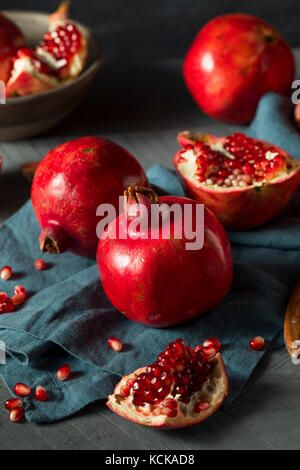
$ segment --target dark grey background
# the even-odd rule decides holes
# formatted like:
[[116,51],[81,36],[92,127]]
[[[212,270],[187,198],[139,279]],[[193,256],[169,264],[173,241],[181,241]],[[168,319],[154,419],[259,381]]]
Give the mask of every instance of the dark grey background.
[[[103,38],[106,51],[106,61],[124,63],[146,63],[154,61],[183,57],[188,46],[201,26],[207,21],[216,15],[239,11],[254,14],[263,18],[279,30],[292,46],[300,45],[299,21],[300,15],[300,0],[152,0],[72,0],[71,12],[73,18],[93,27]],[[54,11],[60,0],[1,0],[0,9],[27,9],[43,11]]]

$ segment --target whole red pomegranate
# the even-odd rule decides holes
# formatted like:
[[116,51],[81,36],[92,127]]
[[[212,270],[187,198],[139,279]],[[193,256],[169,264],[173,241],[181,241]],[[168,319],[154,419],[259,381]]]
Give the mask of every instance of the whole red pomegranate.
[[147,179],[141,166],[131,154],[118,145],[106,139],[95,137],[83,137],[60,145],[48,153],[40,163],[35,173],[32,185],[31,198],[36,217],[41,227],[40,244],[42,252],[57,253],[68,250],[83,256],[95,256],[98,240],[96,232],[96,227],[99,219],[96,215],[96,210],[99,205],[105,203],[113,204],[118,210],[119,204],[119,197],[129,185],[147,185]]
[[[129,319],[153,327],[167,327],[185,322],[205,312],[219,304],[228,291],[232,281],[232,258],[230,244],[225,231],[215,215],[208,209],[197,202],[187,198],[168,196],[158,198],[155,192],[146,188],[135,187],[128,190],[125,196],[125,210],[116,221],[110,223],[100,239],[97,251],[97,262],[103,287],[112,304]],[[204,236],[204,245],[198,244],[196,234]],[[204,211],[204,219],[199,218],[200,209]],[[194,239],[196,244],[191,247],[189,239]]]
[[290,47],[277,31],[263,20],[248,14],[227,14],[215,18],[207,23],[199,32],[191,46],[185,58],[183,71],[186,84],[190,92],[201,109],[210,116],[221,121],[233,123],[249,123],[254,116],[259,99],[264,93],[272,91],[287,95],[290,90],[295,70],[294,59]]
[[208,418],[221,406],[228,393],[228,382],[226,369],[218,347],[198,345],[194,348],[187,346],[184,340],[179,339],[168,344],[164,352],[158,355],[158,360],[146,367],[142,367],[128,376],[123,377],[116,387],[113,394],[108,397],[107,406],[114,412],[123,417],[142,425],[164,429],[172,429],[194,425]]
[[22,33],[19,29],[14,23],[0,13],[0,79],[6,83],[9,79],[12,67],[12,60],[15,55],[17,51],[20,47],[24,47],[26,43],[25,39]]
[[300,163],[279,147],[266,142],[248,137],[244,134],[235,134],[225,137],[217,137],[210,134],[198,134],[192,135],[188,132],[184,132],[178,135],[179,143],[184,147],[174,155],[174,165],[189,195],[204,204],[213,211],[226,227],[235,230],[245,230],[261,225],[277,215],[284,209],[297,189],[300,179]]

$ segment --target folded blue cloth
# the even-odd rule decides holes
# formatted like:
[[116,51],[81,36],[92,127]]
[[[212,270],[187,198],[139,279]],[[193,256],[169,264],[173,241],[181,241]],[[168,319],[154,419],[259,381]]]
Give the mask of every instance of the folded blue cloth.
[[[110,304],[102,289],[95,261],[67,253],[58,256],[44,255],[48,268],[44,271],[35,271],[34,262],[40,255],[37,241],[39,230],[30,201],[0,228],[0,264],[13,266],[14,277],[6,282],[0,280],[0,290],[12,295],[14,285],[20,284],[25,286],[29,294],[25,303],[13,313],[0,315],[0,338],[6,345],[6,364],[0,366],[0,373],[11,392],[16,382],[24,382],[34,390],[37,385],[42,385],[48,390],[49,400],[40,404],[30,396],[23,400],[27,420],[38,423],[55,421],[74,413],[89,403],[108,397],[121,376],[153,361],[169,342],[181,337],[191,346],[201,343],[206,337],[216,336],[220,339],[229,377],[229,394],[225,406],[235,399],[246,383],[251,373],[263,355],[271,348],[283,343],[282,331],[285,308],[291,288],[299,274],[300,258],[300,220],[299,215],[300,191],[290,205],[280,217],[261,228],[247,232],[236,232],[228,233],[232,242],[235,265],[233,284],[229,294],[220,305],[208,313],[189,323],[168,329],[151,329],[129,321]],[[149,181],[169,194],[184,195],[183,189],[174,173],[156,164],[148,172]],[[64,363],[70,364],[72,371],[71,379],[60,383],[55,377],[56,370]],[[266,346],[263,351],[253,352],[249,346],[249,339],[261,334],[266,340]],[[124,342],[124,349],[118,354],[108,347],[106,339],[111,336],[119,338]]]

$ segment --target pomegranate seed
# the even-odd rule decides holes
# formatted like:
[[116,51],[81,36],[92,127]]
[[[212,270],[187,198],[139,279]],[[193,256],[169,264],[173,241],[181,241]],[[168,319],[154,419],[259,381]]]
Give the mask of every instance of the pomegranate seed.
[[17,407],[18,408],[13,408],[10,412],[9,416],[9,420],[12,422],[17,422],[22,419],[24,415],[24,411],[23,408]]
[[130,387],[129,387],[125,385],[120,388],[120,395],[124,398],[128,397],[130,393]]
[[129,378],[128,380],[127,378],[126,385],[130,388],[134,385],[135,381],[135,379],[133,378]]
[[203,348],[203,353],[206,358],[209,359],[215,356],[216,352],[216,349],[214,347],[210,346],[207,346]]
[[58,370],[56,374],[56,378],[61,381],[65,381],[69,376],[71,372],[71,368],[68,364],[64,364],[66,365],[61,366]]
[[5,266],[1,269],[0,274],[1,279],[6,281],[7,280],[11,278],[12,274],[12,268],[9,266]]
[[17,383],[14,387],[14,393],[18,396],[24,397],[29,395],[31,393],[31,389],[25,384],[21,383]]
[[23,303],[25,299],[23,295],[20,294],[16,295],[16,293],[11,299],[13,303],[15,306],[19,305]]
[[15,286],[14,289],[14,294],[17,295],[22,295],[25,299],[26,297],[26,290],[24,286]]
[[8,296],[7,297],[7,293],[4,292],[0,292],[0,305],[5,302]]
[[160,413],[169,417],[176,417],[178,413],[177,410],[178,409],[171,409],[167,407],[161,407]]
[[260,336],[258,336],[254,338],[250,341],[250,346],[252,350],[256,350],[254,351],[261,350],[264,346],[264,342],[265,344],[264,338]]
[[46,268],[46,264],[44,260],[42,259],[37,259],[35,262],[35,268],[38,270],[45,270]]
[[34,396],[34,398],[38,401],[42,402],[47,400],[47,391],[41,386],[37,386],[36,389]]
[[5,313],[10,313],[14,311],[14,307],[15,307],[13,302],[12,299],[11,299],[7,297],[5,301],[0,305],[0,314]]
[[6,400],[5,404],[5,408],[11,411],[12,409],[17,408],[22,408],[23,404],[22,400],[18,398],[14,398]]
[[207,339],[206,339],[204,343],[203,344],[205,347],[210,346],[211,346],[218,352],[219,352],[221,348],[221,344],[217,337],[211,337]]
[[205,402],[200,402],[195,405],[194,410],[195,413],[199,413],[199,412],[207,410],[210,406],[209,403]]
[[118,339],[113,337],[110,337],[107,341],[109,346],[115,351],[117,352],[121,351],[122,347],[123,347],[123,343]]

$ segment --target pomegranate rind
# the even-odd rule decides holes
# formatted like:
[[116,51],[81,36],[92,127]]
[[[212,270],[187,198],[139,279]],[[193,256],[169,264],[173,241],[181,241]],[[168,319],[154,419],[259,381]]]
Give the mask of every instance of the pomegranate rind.
[[[212,210],[226,228],[233,230],[247,230],[261,225],[270,220],[281,212],[287,205],[296,191],[300,181],[300,162],[295,159],[285,151],[277,146],[255,138],[256,142],[261,142],[274,148],[286,158],[291,166],[291,170],[287,173],[271,180],[262,182],[261,184],[251,185],[244,187],[228,187],[230,188],[219,187],[215,185],[211,187],[203,183],[199,183],[186,177],[182,172],[179,161],[181,155],[180,151],[175,154],[173,162],[179,176],[189,196],[196,200],[205,204],[208,208]],[[195,143],[198,139],[208,144],[226,141],[224,137],[219,137],[209,134],[190,134],[187,130],[179,134],[178,139],[179,143],[184,146],[190,143]]]
[[146,367],[139,368],[131,374],[122,378],[115,388],[114,393],[108,397],[107,406],[114,412],[120,416],[141,425],[145,426],[158,428],[164,430],[173,429],[191,426],[199,423],[207,419],[219,409],[228,394],[228,378],[225,365],[221,354],[217,353],[213,360],[217,362],[211,375],[208,384],[213,384],[214,388],[213,393],[206,388],[206,383],[204,383],[202,389],[194,395],[196,401],[202,400],[209,403],[209,407],[205,410],[187,415],[183,413],[185,405],[178,402],[178,412],[176,417],[169,417],[165,415],[160,415],[156,416],[152,414],[153,409],[153,405],[146,405],[142,407],[137,407],[132,404],[132,397],[122,398],[120,394],[121,387],[123,387],[128,379],[135,378],[146,371]]

